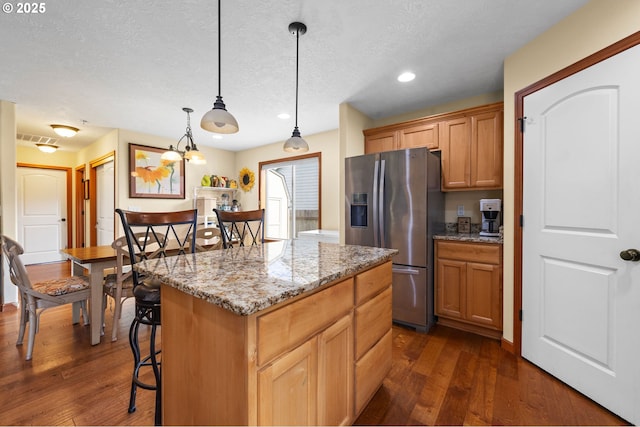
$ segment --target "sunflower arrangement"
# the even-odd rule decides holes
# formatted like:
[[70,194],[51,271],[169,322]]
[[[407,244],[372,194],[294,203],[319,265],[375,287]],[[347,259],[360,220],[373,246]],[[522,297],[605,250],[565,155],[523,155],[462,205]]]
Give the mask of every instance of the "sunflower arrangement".
[[255,176],[253,172],[249,169],[245,167],[240,170],[239,177],[239,184],[243,191],[247,192],[251,190],[255,183]]

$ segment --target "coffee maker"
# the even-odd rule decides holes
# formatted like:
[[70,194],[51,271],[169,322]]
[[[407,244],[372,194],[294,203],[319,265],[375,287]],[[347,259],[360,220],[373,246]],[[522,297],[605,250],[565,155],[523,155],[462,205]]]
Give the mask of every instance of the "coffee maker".
[[501,203],[501,199],[480,199],[480,209],[482,216],[482,221],[480,235],[483,236],[499,237]]

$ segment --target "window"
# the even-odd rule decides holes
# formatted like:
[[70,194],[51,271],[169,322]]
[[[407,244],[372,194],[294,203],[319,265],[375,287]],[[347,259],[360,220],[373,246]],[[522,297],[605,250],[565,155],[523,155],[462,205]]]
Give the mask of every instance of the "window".
[[320,217],[320,152],[315,154],[288,159],[260,163],[260,195],[261,207],[265,207],[265,238],[272,239],[285,239],[296,238],[301,231],[319,229],[321,224]]

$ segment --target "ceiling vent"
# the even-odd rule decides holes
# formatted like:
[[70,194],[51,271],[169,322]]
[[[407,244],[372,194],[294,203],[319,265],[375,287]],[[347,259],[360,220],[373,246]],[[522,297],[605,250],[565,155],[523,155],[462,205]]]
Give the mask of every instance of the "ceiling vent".
[[46,144],[50,144],[54,145],[58,140],[57,138],[52,138],[50,137],[33,135],[17,133],[16,138],[23,141],[37,143]]

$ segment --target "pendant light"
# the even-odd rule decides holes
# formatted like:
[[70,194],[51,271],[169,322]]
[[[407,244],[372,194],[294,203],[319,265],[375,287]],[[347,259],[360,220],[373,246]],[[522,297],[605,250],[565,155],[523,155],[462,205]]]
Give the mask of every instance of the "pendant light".
[[[179,140],[175,148],[170,144],[169,150],[163,153],[161,157],[162,160],[173,161],[180,161],[184,158],[185,160],[190,161],[194,164],[206,164],[206,160],[203,154],[198,150],[196,145],[193,140],[191,127],[190,124],[190,114],[194,110],[185,106],[182,110],[187,113],[187,122],[186,133]],[[179,144],[186,138],[186,144],[184,152],[179,150]]]
[[285,143],[283,147],[285,152],[294,153],[303,153],[308,151],[309,147],[306,141],[301,136],[298,126],[298,84],[299,50],[299,36],[305,34],[307,30],[306,25],[300,22],[293,22],[288,26],[289,32],[296,35],[296,93],[295,116],[295,126],[293,130],[292,135]]
[[207,112],[201,119],[201,127],[206,130],[214,133],[229,134],[238,132],[239,128],[238,124],[235,118],[227,111],[221,95],[221,10],[221,1],[218,0],[218,93],[213,109]]

